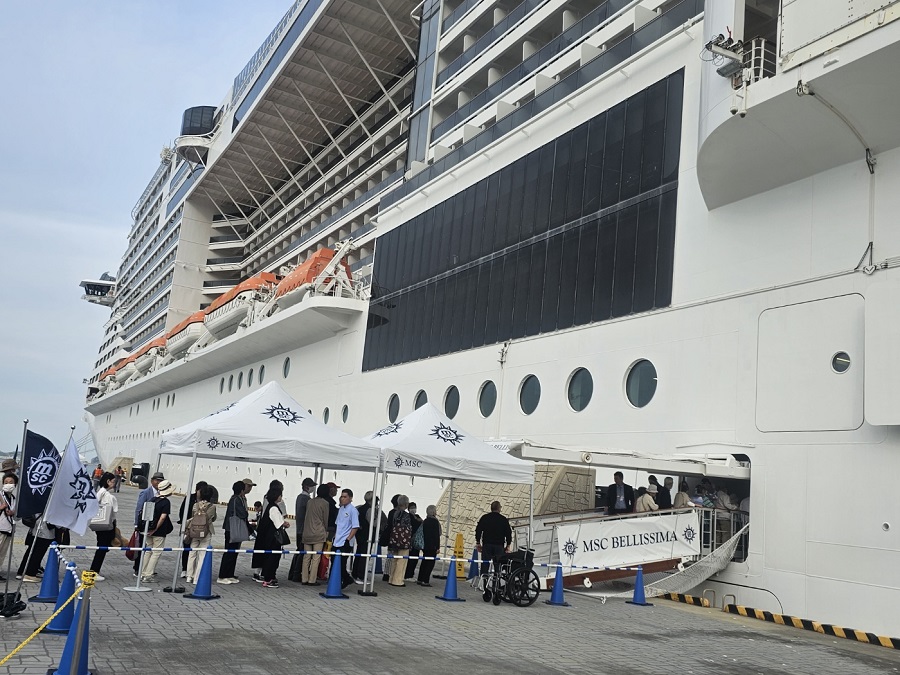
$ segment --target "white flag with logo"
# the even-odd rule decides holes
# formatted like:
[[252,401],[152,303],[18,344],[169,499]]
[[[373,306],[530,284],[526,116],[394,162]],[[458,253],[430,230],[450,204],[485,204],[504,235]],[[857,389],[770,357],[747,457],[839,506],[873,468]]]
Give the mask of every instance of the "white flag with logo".
[[61,460],[52,494],[48,502],[45,513],[45,520],[56,526],[66,528],[80,535],[84,535],[90,520],[98,513],[99,505],[90,474],[81,463],[75,443],[70,439]]

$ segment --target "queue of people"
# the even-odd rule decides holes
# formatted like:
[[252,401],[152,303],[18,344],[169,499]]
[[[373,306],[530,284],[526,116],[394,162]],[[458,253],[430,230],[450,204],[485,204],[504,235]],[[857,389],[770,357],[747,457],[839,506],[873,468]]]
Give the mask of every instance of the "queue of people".
[[[330,482],[317,486],[314,480],[306,477],[296,503],[296,572],[288,578],[304,585],[318,585],[327,578],[329,564],[341,564],[341,587],[363,583],[369,558],[351,554],[368,552],[370,531],[380,531],[379,543],[397,558],[384,560],[384,580],[398,588],[412,580],[429,587],[435,561],[418,557],[433,558],[439,553],[442,531],[434,504],[427,507],[425,518],[420,517],[416,504],[405,495],[397,494],[391,500],[393,507],[386,516],[371,491],[365,494],[362,506],[353,505],[353,491]],[[191,494],[185,497],[176,517],[171,501],[176,487],[159,471],[151,475],[147,486],[139,492],[134,512],[134,547],[162,549],[177,525],[183,525],[183,546],[192,549],[181,556],[181,576],[189,583],[196,583],[206,551],[219,526],[223,529],[227,551],[221,557],[216,583],[225,585],[240,583],[236,573],[238,551],[246,541],[253,539],[252,579],[266,588],[279,588],[278,569],[283,555],[266,551],[277,551],[290,543],[290,526],[283,497],[283,483],[273,479],[262,501],[248,508],[248,495],[256,485],[249,477],[235,482],[221,523],[218,518],[215,487],[199,480]],[[38,518],[27,523],[26,549],[16,577],[30,583],[40,582],[43,571],[40,565],[52,541],[68,544],[68,532]],[[97,546],[111,546],[119,535],[119,506],[117,496],[125,473],[120,466],[113,472],[103,470],[100,464],[93,471],[99,505],[109,526],[95,531]],[[11,460],[3,460],[0,499],[0,557],[5,556],[12,542],[18,464]],[[141,563],[142,551],[133,551],[134,576],[144,584],[155,583],[162,550],[152,550]],[[108,551],[96,550],[90,566],[98,582],[106,579],[101,573]],[[494,528],[484,528],[485,544],[491,550]],[[322,550],[337,550],[345,555],[322,560]],[[144,506],[153,504],[145,522]]]
[[714,510],[716,515],[715,527],[717,545],[721,545],[738,529],[749,521],[749,495],[742,499],[736,494],[730,493],[723,487],[718,489],[708,477],[703,477],[695,487],[692,496],[689,484],[683,479],[679,484],[677,493],[673,496],[674,478],[666,477],[661,485],[655,475],[649,475],[647,486],[641,486],[636,490],[631,486],[624,483],[624,475],[620,470],[614,473],[614,481],[606,490],[606,514],[615,515],[634,513],[648,513],[697,507]]

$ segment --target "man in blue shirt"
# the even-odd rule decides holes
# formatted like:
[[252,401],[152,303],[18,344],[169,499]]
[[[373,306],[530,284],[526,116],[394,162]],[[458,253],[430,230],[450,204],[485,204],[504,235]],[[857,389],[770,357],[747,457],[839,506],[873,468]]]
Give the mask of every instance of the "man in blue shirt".
[[[353,492],[349,489],[343,489],[339,500],[340,504],[336,520],[336,529],[334,543],[335,549],[346,553],[352,553],[352,543],[359,528],[358,510],[352,504]],[[341,569],[342,589],[353,583],[353,579],[348,570],[348,563],[350,562],[346,556],[336,557],[334,564],[339,564]]]
[[[139,545],[143,547],[143,533],[141,528],[142,520],[141,516],[144,504],[155,499],[158,495],[158,484],[165,479],[163,472],[156,472],[151,476],[149,485],[139,493],[134,517],[135,528],[138,532],[139,540]],[[136,551],[134,558],[134,575],[137,576],[140,564],[141,551]]]

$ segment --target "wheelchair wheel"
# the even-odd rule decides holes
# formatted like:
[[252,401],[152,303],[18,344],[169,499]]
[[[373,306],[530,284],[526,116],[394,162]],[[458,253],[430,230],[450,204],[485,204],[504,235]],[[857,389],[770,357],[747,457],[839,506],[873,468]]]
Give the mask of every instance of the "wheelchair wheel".
[[500,594],[496,593],[493,596],[492,601],[495,606],[497,606],[501,603],[502,599]]
[[515,572],[509,582],[511,599],[517,606],[524,607],[530,606],[536,601],[540,591],[540,582],[535,572],[530,569],[524,568]]
[[493,594],[489,588],[487,588],[483,591],[482,596],[482,598],[484,602],[490,602]]

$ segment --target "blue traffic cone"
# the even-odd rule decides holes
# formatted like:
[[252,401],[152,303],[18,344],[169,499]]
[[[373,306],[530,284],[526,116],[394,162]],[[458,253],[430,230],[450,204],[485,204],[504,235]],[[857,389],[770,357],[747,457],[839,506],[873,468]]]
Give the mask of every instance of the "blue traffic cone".
[[56,603],[59,596],[59,562],[56,541],[50,546],[47,562],[45,566],[44,573],[40,589],[38,595],[29,598],[30,602],[47,603]]
[[633,599],[630,601],[625,601],[629,604],[644,606],[652,606],[652,603],[646,602],[645,595],[642,566],[638,566]]
[[448,572],[446,579],[444,593],[442,596],[434,596],[439,600],[451,602],[463,602],[466,600],[457,597],[457,583],[456,574],[453,573],[456,563],[456,558],[451,556],[450,563],[450,572]]
[[480,576],[480,570],[477,561],[478,554],[477,553],[477,548],[474,548],[472,556],[470,560],[470,566],[468,575],[466,580],[470,580]]
[[326,592],[320,594],[321,597],[328,599],[349,599],[349,597],[342,592],[342,582],[341,567],[344,561],[342,556],[334,555],[331,564],[331,568]]
[[201,570],[196,582],[195,588],[193,593],[187,593],[183,594],[184,598],[203,600],[219,599],[221,596],[213,593],[211,588],[212,578],[212,547],[208,546],[201,566]]
[[92,675],[88,668],[89,640],[89,601],[86,603],[80,599],[77,606],[73,625],[77,625],[81,612],[85,612],[84,629],[81,641],[77,670],[72,670],[75,647],[78,631],[70,631],[57,669],[48,669],[48,675],[68,675],[74,671],[77,675]]
[[380,545],[377,548],[377,554],[375,568],[375,574],[378,575],[383,574],[383,565],[381,556],[382,554],[382,549]]
[[556,569],[556,573],[554,581],[550,600],[545,601],[545,604],[557,606],[569,606],[571,605],[564,600],[564,592],[562,567],[560,564]]
[[[43,632],[50,633],[68,633],[72,625],[75,607],[75,603],[71,602],[58,614],[52,620],[43,630]],[[54,611],[58,610],[74,593],[76,589],[75,572],[76,567],[75,563],[68,563],[65,569],[63,580],[56,605]]]

